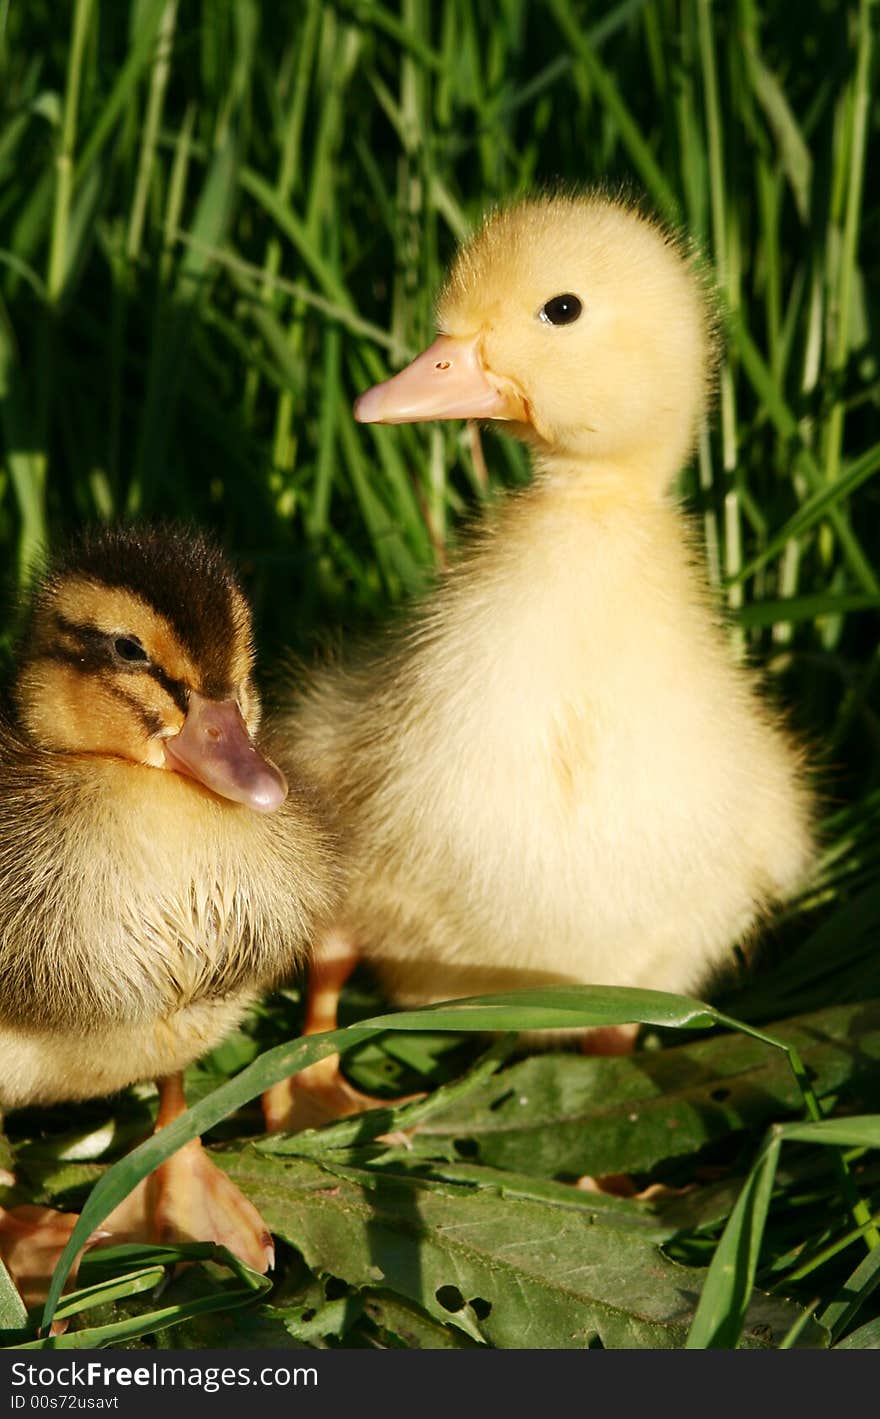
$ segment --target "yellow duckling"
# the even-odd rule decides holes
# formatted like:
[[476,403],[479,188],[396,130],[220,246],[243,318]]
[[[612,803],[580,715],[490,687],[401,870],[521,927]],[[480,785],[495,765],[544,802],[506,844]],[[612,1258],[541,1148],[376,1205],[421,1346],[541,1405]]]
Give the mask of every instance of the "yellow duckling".
[[[251,1002],[299,964],[336,891],[335,850],[307,794],[293,778],[292,789],[257,739],[261,706],[254,680],[250,610],[224,557],[202,537],[171,529],[122,528],[87,537],[54,563],[36,592],[20,647],[9,714],[0,726],[0,1109],[102,1096],[145,1078],[158,1081],[161,1127],[185,1109],[180,1071],[222,1040]],[[149,1210],[152,1235],[221,1240],[261,1271],[272,1263],[271,1238],[257,1211],[207,1158],[197,1140],[172,1157],[109,1228],[121,1234],[139,1231],[134,1212]],[[22,1208],[0,1214],[0,1249],[26,1291],[53,1262],[72,1219]]]
[[[709,599],[692,529],[672,490],[705,412],[714,363],[713,313],[695,265],[671,236],[627,205],[597,196],[532,200],[491,215],[458,256],[438,305],[439,338],[405,370],[360,397],[354,415],[365,424],[461,417],[500,420],[533,447],[534,484],[507,499],[406,630],[360,665],[321,673],[290,719],[290,736],[320,779],[354,845],[353,874],[342,910],[320,949],[311,1026],[332,1024],[335,993],[359,952],[397,1002],[410,1005],[530,985],[580,982],[697,992],[769,910],[801,885],[812,861],[811,798],[798,749],[760,697],[753,674],[736,663]],[[341,1110],[357,1104],[326,1063],[301,1076],[295,1098],[308,1089]],[[268,1115],[276,1125],[309,1116],[279,1087]],[[585,1047],[617,1051],[632,1046],[634,1028],[594,1036]]]

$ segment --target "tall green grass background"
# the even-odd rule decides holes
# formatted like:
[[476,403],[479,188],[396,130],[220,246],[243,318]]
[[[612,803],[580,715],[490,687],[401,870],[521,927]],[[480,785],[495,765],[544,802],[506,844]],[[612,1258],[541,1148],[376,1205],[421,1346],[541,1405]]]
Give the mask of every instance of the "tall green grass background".
[[123,515],[187,518],[213,527],[239,560],[256,607],[265,666],[373,626],[431,585],[481,504],[528,478],[525,452],[509,440],[459,425],[361,429],[351,419],[352,398],[431,339],[433,302],[451,253],[489,205],[554,184],[627,190],[698,244],[716,277],[725,343],[717,404],[681,487],[704,531],[708,575],[729,616],[733,647],[759,664],[806,741],[822,790],[824,859],[818,880],[770,942],[764,972],[733,994],[741,1015],[767,1019],[880,994],[880,655],[880,370],[877,345],[880,188],[868,178],[877,161],[877,5],[871,0],[760,6],[752,0],[503,0],[480,6],[468,0],[275,0],[0,0],[0,523],[6,656],[13,640],[15,595],[44,549],[81,524]]

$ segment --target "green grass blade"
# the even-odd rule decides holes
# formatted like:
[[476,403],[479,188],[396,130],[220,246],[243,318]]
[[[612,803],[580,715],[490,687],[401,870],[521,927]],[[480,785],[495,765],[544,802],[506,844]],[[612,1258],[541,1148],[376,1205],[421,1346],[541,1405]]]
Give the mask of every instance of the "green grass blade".
[[45,455],[36,444],[31,413],[28,407],[26,387],[14,338],[4,312],[0,308],[0,431],[3,435],[5,460],[16,497],[21,524],[18,552],[19,582],[25,583],[47,544],[45,499],[46,469]]
[[880,1349],[880,1317],[867,1323],[836,1344],[834,1348],[838,1350]]
[[88,31],[93,0],[75,0],[60,144],[60,148],[56,158],[56,183],[46,286],[49,303],[55,305],[61,299],[67,279],[70,263],[68,240],[68,224],[74,188],[73,175],[74,153],[83,62],[83,53]]
[[775,1130],[771,1130],[764,1146],[746,1181],[716,1249],[687,1339],[686,1348],[734,1348],[740,1336],[749,1298],[752,1292],[775,1176],[781,1142]]
[[598,57],[593,43],[585,30],[581,28],[569,0],[549,0],[549,5],[564,36],[575,52],[596,92],[617,126],[635,168],[666,220],[676,226],[681,215],[678,199],[632,115],[623,97],[619,86],[612,73]]
[[657,1026],[704,1029],[716,1024],[721,1017],[713,1008],[695,1000],[663,992],[611,986],[574,986],[524,989],[444,1003],[377,1017],[369,1023],[375,1027],[392,1030],[409,1030],[413,1029],[510,1031],[547,1028],[585,1028],[638,1022]]
[[813,620],[826,615],[842,617],[856,612],[875,611],[880,607],[880,593],[840,595],[829,592],[809,595],[787,597],[779,600],[757,601],[741,607],[737,613],[739,621],[747,628],[763,628],[771,626]]
[[145,0],[139,11],[139,22],[129,54],[119,70],[112,87],[82,149],[74,171],[74,185],[78,186],[124,114],[127,106],[133,102],[134,91],[153,54],[159,26],[167,0]]
[[862,1259],[840,1288],[837,1295],[819,1315],[819,1321],[829,1329],[833,1343],[837,1342],[849,1328],[861,1308],[880,1285],[880,1248],[876,1248]]
[[[776,1125],[772,1128],[741,1192],[713,1256],[687,1342],[687,1348],[734,1347],[738,1341],[747,1302],[753,1287],[781,1146],[784,1141],[821,1144],[837,1148],[843,1146],[880,1147],[880,1115],[865,1116]],[[860,1283],[871,1282],[872,1290],[879,1263],[875,1259],[880,1248],[875,1248],[859,1267]],[[830,1308],[830,1320],[840,1322],[843,1313],[837,1308]]]
[[164,1277],[167,1267],[206,1260],[224,1266],[231,1272],[236,1284],[224,1286],[219,1292],[192,1300],[168,1305],[150,1312],[56,1336],[47,1336],[14,1348],[48,1350],[97,1348],[147,1335],[196,1317],[251,1304],[269,1291],[272,1283],[248,1267],[224,1247],[212,1244],[196,1243],[169,1247],[119,1248],[124,1253],[140,1255],[145,1259],[155,1257],[158,1261],[125,1276],[78,1290],[63,1299],[56,1313],[58,1318],[71,1316],[102,1303],[142,1293]]
[[206,300],[213,267],[203,250],[218,243],[226,229],[231,212],[238,171],[238,156],[236,140],[230,135],[215,154],[207,173],[191,228],[194,241],[183,258],[173,294],[162,298],[157,310],[146,395],[134,472],[126,504],[131,515],[148,509],[161,483],[188,348],[199,305]]

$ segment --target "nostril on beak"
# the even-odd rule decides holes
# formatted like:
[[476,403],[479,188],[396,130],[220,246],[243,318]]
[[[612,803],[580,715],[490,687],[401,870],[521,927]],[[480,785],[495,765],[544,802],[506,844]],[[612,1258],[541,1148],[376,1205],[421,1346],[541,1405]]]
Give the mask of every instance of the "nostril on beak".
[[448,370],[451,366],[451,361],[445,360],[443,361],[438,361],[435,365],[435,369],[439,371],[443,371]]

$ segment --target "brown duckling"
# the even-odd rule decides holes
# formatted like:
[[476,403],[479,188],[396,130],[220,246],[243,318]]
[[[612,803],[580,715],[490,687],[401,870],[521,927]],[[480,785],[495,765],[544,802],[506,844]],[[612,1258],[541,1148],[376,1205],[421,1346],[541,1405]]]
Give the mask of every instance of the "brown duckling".
[[[224,556],[204,537],[182,530],[132,526],[88,535],[55,560],[35,592],[18,653],[9,712],[0,726],[0,1108],[7,1110],[108,1094],[140,1080],[157,1080],[160,1127],[185,1109],[181,1072],[229,1033],[254,999],[298,966],[336,891],[336,850],[306,789],[268,757],[261,733],[249,607]],[[257,1211],[210,1161],[197,1140],[174,1155],[106,1225],[115,1235],[138,1233],[133,1213],[147,1209],[152,1236],[219,1240],[261,1271],[272,1263],[271,1238]],[[0,1249],[21,1278],[40,1271],[45,1237],[69,1232],[69,1221],[23,1209],[0,1214]]]
[[[533,448],[534,480],[529,488],[509,496],[411,623],[358,666],[322,671],[290,716],[289,736],[314,770],[354,846],[349,893],[316,958],[312,1025],[333,1025],[337,990],[359,954],[374,968],[392,998],[406,1006],[527,985],[592,982],[696,993],[777,902],[801,887],[813,859],[811,796],[799,749],[760,696],[754,675],[736,661],[708,594],[691,527],[674,494],[675,477],[691,452],[715,371],[713,319],[704,281],[678,241],[632,207],[597,195],[530,200],[492,215],[459,254],[438,305],[439,338],[405,370],[358,399],[355,418],[368,424],[465,417],[495,420]],[[313,1118],[306,1092],[342,1111],[358,1102],[325,1061],[291,1089],[277,1088],[268,1115],[276,1126]],[[636,1032],[630,1027],[588,1037],[586,1048],[628,1049]]]

